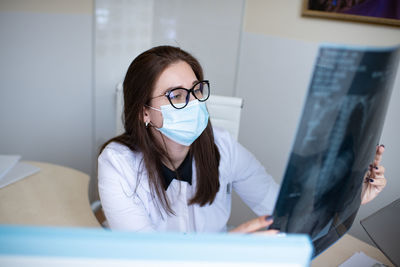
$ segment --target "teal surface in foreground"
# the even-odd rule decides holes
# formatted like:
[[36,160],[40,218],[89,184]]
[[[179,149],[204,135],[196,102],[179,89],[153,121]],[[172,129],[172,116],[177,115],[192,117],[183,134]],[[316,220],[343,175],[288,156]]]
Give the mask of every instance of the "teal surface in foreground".
[[186,261],[211,261],[250,262],[262,262],[297,263],[303,266],[308,266],[312,255],[312,247],[310,239],[305,235],[269,236],[238,234],[193,234],[171,233],[137,233],[84,228],[29,227],[25,226],[12,226],[2,225],[0,229],[0,257],[21,255],[30,256],[85,258],[93,258],[139,260]]

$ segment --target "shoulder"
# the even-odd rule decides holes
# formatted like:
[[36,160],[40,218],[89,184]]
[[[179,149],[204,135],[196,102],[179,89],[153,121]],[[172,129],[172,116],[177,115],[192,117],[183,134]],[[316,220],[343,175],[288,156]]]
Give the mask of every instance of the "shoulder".
[[214,139],[215,144],[218,148],[220,155],[220,168],[221,174],[224,174],[224,171],[231,170],[232,168],[232,164],[236,154],[237,150],[238,143],[227,130],[217,127],[213,127]]
[[230,176],[235,176],[236,177],[238,173],[241,173],[254,170],[263,169],[262,165],[258,161],[251,152],[250,152],[235,139],[232,136],[229,132],[220,128],[215,128],[214,133],[215,144],[216,144],[219,150],[221,156],[220,167],[222,167],[221,171],[228,171]]
[[132,189],[136,187],[139,177],[139,173],[145,174],[144,166],[143,161],[143,157],[141,152],[133,151],[128,147],[122,144],[116,142],[112,142],[105,147],[101,153],[98,158],[98,176],[99,182],[110,180],[114,181],[119,180],[119,182],[124,188],[128,188]]
[[237,141],[233,139],[232,135],[226,130],[222,128],[213,126],[214,141],[218,148],[221,149],[228,149],[234,145]]
[[126,162],[131,164],[135,162],[138,158],[142,158],[142,156],[140,152],[135,152],[133,151],[128,147],[122,144],[116,142],[112,142],[106,146],[103,150],[99,156],[99,160],[111,160],[126,161]]
[[104,148],[102,154],[105,151],[109,151],[114,153],[121,154],[132,152],[132,150],[125,145],[122,144],[117,142],[111,142]]

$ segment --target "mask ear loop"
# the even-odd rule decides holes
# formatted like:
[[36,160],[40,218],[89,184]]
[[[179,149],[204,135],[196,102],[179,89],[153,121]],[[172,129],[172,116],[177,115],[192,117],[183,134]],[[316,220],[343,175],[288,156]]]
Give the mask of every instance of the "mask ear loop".
[[155,108],[148,105],[144,105],[147,107],[154,110],[161,112],[163,110]]
[[[150,125],[150,127],[155,127],[151,122],[150,120],[150,122],[148,121],[145,122],[145,126],[147,129]],[[146,104],[144,106],[157,111],[161,112],[161,109],[158,109],[150,106]]]

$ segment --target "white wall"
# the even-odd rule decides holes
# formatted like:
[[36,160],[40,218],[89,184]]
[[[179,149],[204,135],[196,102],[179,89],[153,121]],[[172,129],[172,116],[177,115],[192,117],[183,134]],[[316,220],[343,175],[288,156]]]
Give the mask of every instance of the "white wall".
[[[244,24],[244,31],[242,40],[237,89],[238,95],[244,97],[245,101],[240,132],[239,141],[253,152],[277,181],[281,181],[291,147],[311,73],[319,42],[330,42],[344,44],[375,45],[391,45],[400,44],[400,29],[393,27],[360,23],[301,17],[301,1],[284,0],[278,1],[267,1],[247,0]],[[361,207],[350,233],[366,241],[371,242],[359,223],[360,219],[364,218],[398,198],[400,190],[400,180],[396,178],[400,170],[398,162],[397,153],[400,149],[400,143],[397,138],[400,127],[397,116],[400,112],[400,69],[389,106],[381,141],[386,145],[383,163],[386,168],[386,176],[388,180],[388,186],[374,201]],[[245,219],[248,212],[240,210],[244,216],[237,216]]]
[[69,166],[90,174],[92,165],[92,18],[92,1],[63,1],[59,0],[49,1],[41,0],[24,1],[2,0],[0,4],[0,34],[1,38],[0,65],[0,154],[21,154],[23,160],[31,160],[44,161]]
[[167,44],[181,47],[194,55],[200,62],[203,68],[206,79],[210,80],[211,89],[211,93],[230,96],[234,95],[235,84],[243,13],[244,13],[244,0],[205,0],[201,1],[187,0],[170,0],[168,1],[155,1],[153,25],[152,44],[157,45]]

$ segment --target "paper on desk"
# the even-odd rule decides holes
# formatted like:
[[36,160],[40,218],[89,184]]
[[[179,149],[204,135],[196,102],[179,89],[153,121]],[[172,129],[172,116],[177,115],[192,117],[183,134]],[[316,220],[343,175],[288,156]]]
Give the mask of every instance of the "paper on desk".
[[0,155],[0,179],[17,164],[21,157],[20,155]]
[[7,172],[4,176],[0,177],[0,188],[2,188],[12,183],[22,179],[31,175],[41,170],[37,167],[23,162],[19,162],[15,164],[13,168]]
[[338,266],[341,267],[382,267],[387,266],[380,262],[368,256],[362,252],[357,252],[342,264]]

